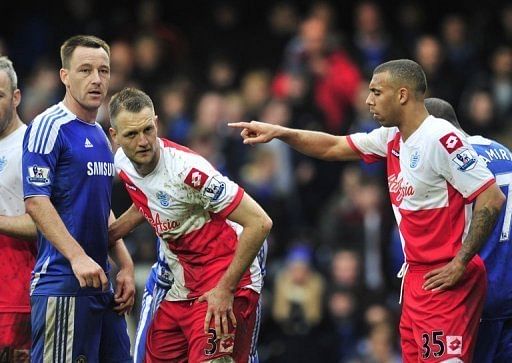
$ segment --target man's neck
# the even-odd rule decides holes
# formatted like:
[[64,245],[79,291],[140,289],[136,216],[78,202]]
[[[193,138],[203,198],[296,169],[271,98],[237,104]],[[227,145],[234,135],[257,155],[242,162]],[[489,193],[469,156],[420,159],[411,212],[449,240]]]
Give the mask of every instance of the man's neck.
[[0,133],[0,140],[5,138],[11,134],[24,124],[23,123],[17,114],[16,112],[13,118],[10,122],[8,126],[4,131]]
[[405,142],[421,125],[428,116],[429,115],[425,107],[421,106],[422,107],[417,107],[407,114],[404,115],[403,120],[400,125],[399,128],[402,140]]
[[88,123],[95,124],[98,111],[98,109],[92,110],[86,109],[82,106],[67,92],[62,102],[67,108],[81,120]]
[[144,177],[154,171],[158,164],[160,156],[160,150],[158,144],[154,159],[149,163],[147,164],[138,164],[134,162],[132,162],[133,165],[138,174]]

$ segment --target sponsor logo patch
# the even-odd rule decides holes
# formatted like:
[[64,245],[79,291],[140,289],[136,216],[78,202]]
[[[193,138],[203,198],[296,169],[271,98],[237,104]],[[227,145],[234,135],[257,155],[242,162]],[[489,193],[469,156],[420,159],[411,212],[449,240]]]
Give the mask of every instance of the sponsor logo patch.
[[32,165],[34,166],[28,168],[28,174],[27,181],[31,184],[35,185],[36,186],[45,186],[50,184],[50,181],[48,176],[49,174],[50,169],[45,167],[40,167],[36,165]]
[[443,146],[447,151],[447,152],[451,154],[453,152],[463,146],[463,144],[459,137],[453,132],[451,132],[440,138],[440,141]]
[[216,201],[224,195],[226,187],[226,184],[215,177],[213,177],[208,184],[205,189],[203,193],[204,196],[214,201]]
[[186,184],[197,190],[201,190],[208,178],[208,175],[201,171],[195,168],[192,168],[189,173],[185,179],[185,184]]
[[477,156],[472,150],[468,149],[462,149],[462,150],[456,153],[455,158],[452,159],[453,162],[458,165],[458,169],[462,171],[465,171],[470,170],[474,168],[477,162]]
[[462,354],[462,336],[446,336],[447,350],[447,354]]

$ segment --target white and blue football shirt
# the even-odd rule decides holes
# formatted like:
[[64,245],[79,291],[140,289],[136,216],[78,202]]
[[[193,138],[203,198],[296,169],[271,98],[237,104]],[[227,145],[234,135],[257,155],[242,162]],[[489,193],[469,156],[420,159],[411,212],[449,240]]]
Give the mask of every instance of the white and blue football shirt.
[[496,319],[512,317],[512,270],[510,266],[512,259],[511,231],[512,213],[512,154],[506,147],[494,141],[478,136],[470,136],[468,140],[483,162],[494,175],[497,183],[507,198],[506,204],[503,206],[493,231],[479,253],[486,266],[488,282],[488,289],[482,319]]
[[[108,275],[109,270],[108,257],[108,221],[111,205],[111,191],[113,178],[115,171],[110,144],[102,128],[96,123],[92,124],[81,120],[64,106],[62,102],[51,107],[36,117],[27,130],[23,142],[23,156],[22,163],[24,190],[24,197],[43,196],[49,197],[69,232],[80,244],[88,255],[102,267]],[[69,262],[45,237],[42,233],[38,231],[38,255],[32,278],[31,295],[52,295],[63,296],[90,295],[102,293],[101,288],[87,288],[81,289]]]

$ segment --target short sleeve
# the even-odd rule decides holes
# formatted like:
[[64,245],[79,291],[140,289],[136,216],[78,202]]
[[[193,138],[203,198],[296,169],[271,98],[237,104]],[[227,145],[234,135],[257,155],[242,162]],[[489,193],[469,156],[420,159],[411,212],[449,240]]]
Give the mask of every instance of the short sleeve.
[[238,206],[244,194],[244,190],[228,178],[219,172],[207,161],[199,155],[194,155],[189,158],[189,162],[184,173],[184,183],[193,190],[196,196],[196,200],[204,209],[217,214],[225,218]]
[[[33,124],[27,128],[23,141],[22,170],[23,180],[24,198],[32,196],[51,196],[53,179],[55,175],[56,167],[62,147],[61,134],[57,135],[50,148],[38,148],[38,144],[30,143],[31,133],[36,134],[38,129],[32,128]],[[32,139],[35,137],[32,134]]]
[[375,129],[368,133],[355,133],[347,136],[347,140],[351,148],[360,155],[360,156],[365,162],[370,163],[384,159],[387,155],[387,145],[389,137],[390,128],[382,127]]
[[458,191],[466,198],[470,201],[474,200],[477,196],[495,181],[492,174],[480,159],[463,134],[451,130],[432,142],[433,145],[431,162],[433,170],[445,179]]

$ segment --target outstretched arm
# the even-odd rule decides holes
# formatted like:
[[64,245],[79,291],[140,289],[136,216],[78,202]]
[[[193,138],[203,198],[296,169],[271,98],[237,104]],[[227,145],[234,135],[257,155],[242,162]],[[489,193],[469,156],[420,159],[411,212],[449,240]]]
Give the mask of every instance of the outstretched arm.
[[425,290],[444,290],[455,286],[462,276],[468,263],[480,249],[488,238],[494,227],[502,206],[505,201],[505,197],[495,182],[476,197],[473,214],[469,230],[460,250],[454,258],[446,265],[438,269],[431,271],[425,275],[425,282],[423,286]]
[[253,145],[259,143],[265,143],[277,138],[288,144],[296,150],[306,155],[316,158],[326,160],[354,160],[359,159],[359,154],[350,147],[346,136],[337,136],[321,132],[288,128],[282,126],[255,121],[247,122],[228,123],[228,126],[240,129],[242,129],[241,134],[245,144]]
[[212,317],[215,323],[215,328],[218,335],[228,332],[228,317],[235,326],[236,320],[232,309],[234,293],[237,286],[240,280],[255,258],[261,247],[272,226],[272,221],[262,208],[246,193],[239,204],[227,218],[239,224],[243,227],[243,231],[240,236],[233,259],[227,270],[219,281],[216,287],[202,295],[198,301],[208,301],[208,308],[204,326],[205,333],[209,328]]
[[29,214],[24,214],[19,216],[0,216],[0,233],[16,238],[23,240],[31,241],[37,239],[37,228],[34,222]]
[[81,287],[92,287],[97,288],[102,287],[103,290],[107,290],[109,285],[108,280],[104,271],[92,258],[87,255],[82,247],[73,237],[68,231],[49,198],[45,196],[34,196],[26,199],[25,204],[27,213],[32,217],[38,228],[52,244],[70,263],[73,271],[80,284]]

